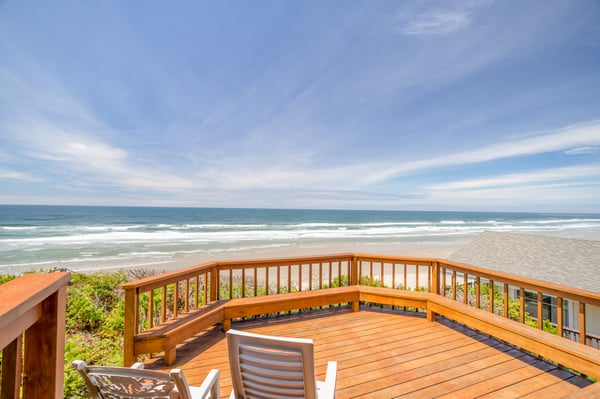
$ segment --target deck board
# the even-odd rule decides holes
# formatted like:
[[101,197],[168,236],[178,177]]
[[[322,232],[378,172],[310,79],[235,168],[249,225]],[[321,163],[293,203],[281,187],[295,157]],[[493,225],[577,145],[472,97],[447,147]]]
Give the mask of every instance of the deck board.
[[[559,397],[578,390],[591,383],[585,379],[480,333],[444,319],[434,323],[427,322],[422,314],[390,312],[376,309],[364,309],[355,313],[345,309],[301,314],[233,323],[233,328],[265,334],[314,339],[315,345],[316,378],[323,380],[329,359],[338,361],[337,398],[417,398],[526,397]],[[218,368],[221,372],[220,384],[222,397],[227,398],[231,390],[231,384],[225,336],[217,327],[187,341],[177,349],[177,367],[183,369],[189,384],[199,385],[211,368]],[[147,362],[146,368],[167,370],[160,357]]]

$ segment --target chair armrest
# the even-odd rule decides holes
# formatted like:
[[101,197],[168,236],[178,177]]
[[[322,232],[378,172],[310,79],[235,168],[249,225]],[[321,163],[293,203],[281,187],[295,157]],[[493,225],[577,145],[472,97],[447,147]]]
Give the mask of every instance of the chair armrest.
[[336,385],[337,375],[337,362],[333,361],[329,361],[326,372],[325,383],[326,388],[328,392],[327,398],[335,398]]
[[[200,390],[205,397],[210,397],[211,399],[220,398],[219,377],[220,373],[218,369],[212,369],[204,380],[200,387]],[[206,394],[210,393],[210,395]]]

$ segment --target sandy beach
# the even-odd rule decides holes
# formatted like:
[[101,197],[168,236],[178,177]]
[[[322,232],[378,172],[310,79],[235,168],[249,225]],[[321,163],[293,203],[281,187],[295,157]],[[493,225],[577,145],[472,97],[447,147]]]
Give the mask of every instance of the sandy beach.
[[[207,254],[184,256],[174,256],[170,259],[158,261],[154,259],[141,257],[130,263],[125,263],[117,261],[106,261],[102,262],[94,261],[78,264],[78,270],[84,272],[125,270],[130,269],[149,269],[158,272],[168,272],[208,262],[217,261],[263,259],[349,253],[360,253],[414,257],[422,257],[446,259],[464,245],[468,243],[471,239],[463,239],[437,245],[429,243],[405,243],[383,244],[367,243],[341,243],[333,245],[307,245],[295,244],[259,249],[231,249],[221,252],[217,251]],[[571,237],[573,238],[595,240],[600,241],[600,236]]]
[[257,250],[248,250],[230,251],[226,253],[216,253],[182,257],[158,262],[148,259],[146,263],[142,257],[133,265],[124,267],[116,263],[111,265],[89,265],[89,270],[148,269],[167,272],[207,262],[216,261],[278,258],[347,253],[363,253],[385,255],[417,257],[446,258],[468,241],[463,242],[457,242],[451,246],[439,246],[428,244],[400,243],[392,245],[386,244],[354,244],[350,243],[318,246],[295,245]]

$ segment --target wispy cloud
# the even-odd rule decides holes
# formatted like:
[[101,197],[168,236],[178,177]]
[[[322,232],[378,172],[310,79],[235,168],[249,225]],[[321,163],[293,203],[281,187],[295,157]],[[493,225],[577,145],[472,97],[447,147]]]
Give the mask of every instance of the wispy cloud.
[[[587,165],[558,168],[544,170],[527,173],[520,173],[495,176],[491,176],[487,178],[463,180],[425,186],[424,188],[430,190],[467,190],[491,187],[530,185],[534,183],[545,182],[555,182],[567,180],[573,185],[581,185],[580,178],[590,178],[594,179],[600,176],[600,164]],[[600,184],[594,181],[594,184]]]
[[444,6],[409,12],[404,12],[399,15],[399,19],[403,22],[401,32],[407,35],[447,35],[464,29],[468,27],[472,24],[475,13],[480,9],[488,6],[493,2],[488,0],[474,0],[476,1],[443,2]]
[[565,154],[570,155],[592,154],[600,152],[600,146],[596,145],[597,146],[591,145],[590,146],[586,146],[574,148],[566,151],[565,150]]
[[0,169],[0,180],[11,180],[29,182],[38,182],[43,180],[39,178],[26,173],[10,170]]
[[468,26],[472,22],[470,12],[466,11],[431,11],[424,14],[419,15],[409,22],[403,31],[403,33],[410,35],[441,35],[451,33],[462,29]]

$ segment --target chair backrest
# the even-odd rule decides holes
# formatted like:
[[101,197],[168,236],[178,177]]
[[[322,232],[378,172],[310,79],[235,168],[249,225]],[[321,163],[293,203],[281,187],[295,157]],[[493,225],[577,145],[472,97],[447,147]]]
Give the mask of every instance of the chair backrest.
[[71,365],[78,370],[83,378],[91,394],[93,399],[149,398],[160,399],[190,399],[191,395],[183,373],[180,369],[173,369],[170,373],[134,368],[102,366],[89,366],[83,361],[77,360]]
[[229,357],[233,388],[236,399],[243,398],[271,398],[275,397],[315,399],[317,394],[314,360],[314,345],[312,340],[308,339],[289,338],[268,336],[233,330],[228,330],[227,335]]

